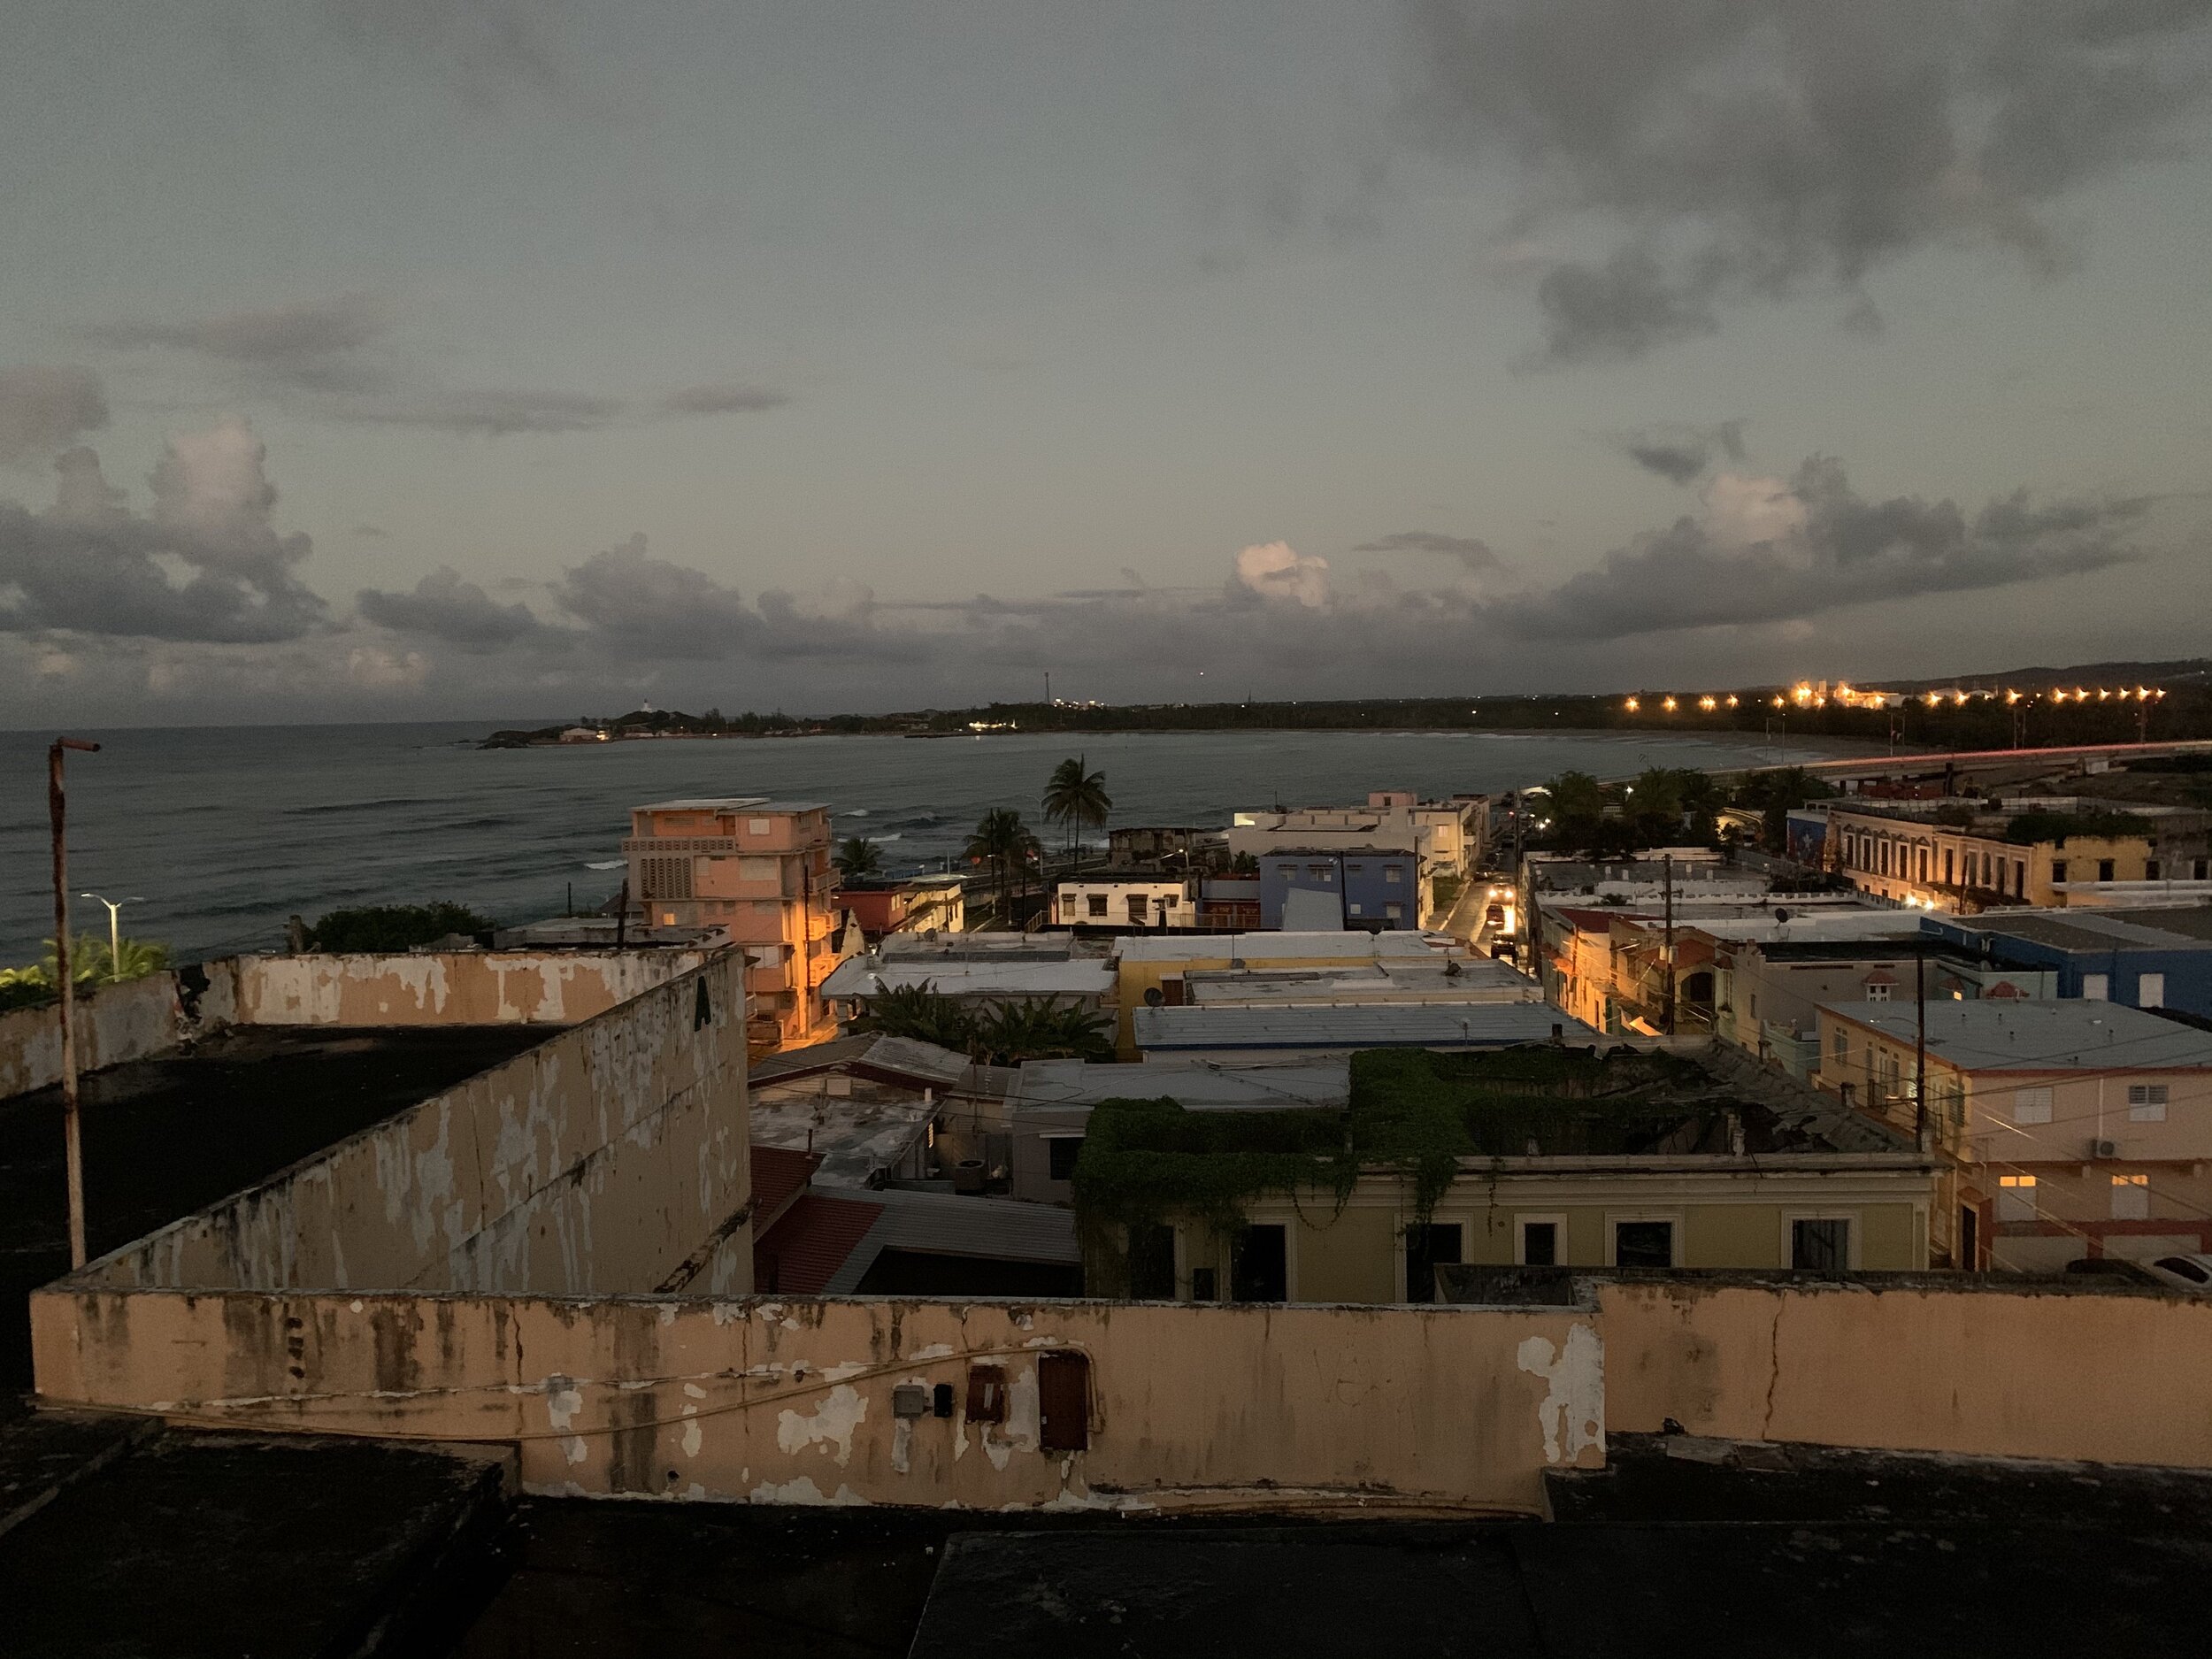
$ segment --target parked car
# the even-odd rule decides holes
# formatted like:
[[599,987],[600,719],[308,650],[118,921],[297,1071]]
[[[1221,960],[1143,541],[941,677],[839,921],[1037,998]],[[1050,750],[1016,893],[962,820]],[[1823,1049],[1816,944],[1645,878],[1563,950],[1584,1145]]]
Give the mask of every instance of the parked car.
[[2160,1284],[2193,1294],[2212,1296],[2212,1254],[2193,1253],[2158,1257],[2141,1263]]
[[1495,941],[1490,948],[1492,958],[1515,961],[1517,957],[1517,948],[1516,942],[1509,939]]
[[2064,1271],[2068,1275],[2108,1279],[2131,1284],[2163,1286],[2166,1281],[2154,1274],[2142,1263],[2131,1259],[2116,1257],[2078,1258],[2068,1263]]
[[1486,924],[1493,927],[1502,926],[1505,918],[1504,908],[1502,904],[1494,902],[1488,905],[1486,911]]

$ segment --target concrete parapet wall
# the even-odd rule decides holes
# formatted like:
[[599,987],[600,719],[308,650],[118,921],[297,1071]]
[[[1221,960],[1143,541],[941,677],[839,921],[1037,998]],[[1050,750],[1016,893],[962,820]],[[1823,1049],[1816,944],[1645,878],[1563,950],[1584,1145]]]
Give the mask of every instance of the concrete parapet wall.
[[[42,1291],[33,1307],[41,1392],[51,1398],[155,1409],[188,1420],[340,1432],[519,1443],[525,1483],[536,1491],[780,1502],[1029,1508],[1297,1505],[1390,1514],[1408,1508],[1540,1507],[1546,1468],[1597,1465],[1602,1453],[1603,1363],[1587,1315],[1566,1310],[1278,1308],[1068,1302],[1037,1304],[612,1298],[585,1302],[497,1298],[126,1293],[78,1280]],[[1087,1450],[1047,1450],[1040,1430],[1040,1356],[1071,1350],[1088,1356]],[[1008,1402],[1003,1424],[970,1423],[965,1413],[971,1363],[1002,1366]],[[951,1384],[955,1416],[896,1417],[894,1389]]]
[[489,951],[391,955],[307,955],[231,957],[207,965],[211,984],[202,1001],[202,1018],[214,1024],[341,1025],[577,1024],[697,968],[707,956],[700,951]]
[[1959,1284],[1916,1276],[1911,1281],[1835,1285],[1612,1282],[1600,1287],[1601,1326],[1605,1339],[1609,1425],[1617,1432],[1658,1432],[1670,1417],[1693,1433],[1717,1437],[2046,1459],[2212,1467],[2212,1301],[2174,1294]]
[[[88,1278],[111,1286],[270,1290],[369,1288],[565,1294],[653,1289],[749,1201],[741,956],[726,952],[339,1144],[219,1205],[179,1221],[89,1266]],[[749,1289],[749,1257],[738,1264],[733,1290]],[[611,975],[588,982],[595,998],[617,981]],[[447,981],[449,1021],[458,987]]]
[[[178,999],[175,975],[164,971],[136,980],[105,986],[74,1003],[73,1017],[81,1073],[137,1059],[174,1045],[178,1036]],[[58,1005],[18,1010],[0,1016],[0,1099],[50,1087],[61,1080],[61,1046]]]

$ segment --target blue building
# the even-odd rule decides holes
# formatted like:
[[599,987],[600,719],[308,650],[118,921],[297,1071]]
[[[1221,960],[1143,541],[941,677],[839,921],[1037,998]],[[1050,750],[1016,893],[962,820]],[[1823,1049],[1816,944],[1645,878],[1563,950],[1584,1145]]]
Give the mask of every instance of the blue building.
[[1298,931],[1363,930],[1371,932],[1417,929],[1422,912],[1420,856],[1416,851],[1378,848],[1276,849],[1259,854],[1261,926],[1263,929]]
[[2143,1009],[2165,1009],[2212,1018],[2212,905],[2126,910],[1993,910],[1970,917],[1934,915],[1922,918],[1923,930],[1955,942],[1970,951],[2024,965],[2056,971],[2058,997],[2108,1001]]

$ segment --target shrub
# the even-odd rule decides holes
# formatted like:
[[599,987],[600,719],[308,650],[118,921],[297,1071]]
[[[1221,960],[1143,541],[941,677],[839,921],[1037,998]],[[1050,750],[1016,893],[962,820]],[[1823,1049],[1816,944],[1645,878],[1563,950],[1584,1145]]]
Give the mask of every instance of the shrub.
[[319,918],[307,936],[311,949],[331,953],[398,952],[429,944],[451,934],[479,935],[495,928],[497,922],[455,902],[438,901],[424,905],[393,905],[349,908],[334,910]]

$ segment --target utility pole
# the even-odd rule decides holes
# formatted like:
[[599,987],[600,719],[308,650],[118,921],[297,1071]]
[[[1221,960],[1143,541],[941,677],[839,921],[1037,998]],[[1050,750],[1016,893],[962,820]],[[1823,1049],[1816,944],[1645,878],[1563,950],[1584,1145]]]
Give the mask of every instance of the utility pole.
[[72,1271],[84,1267],[87,1258],[80,1104],[73,1026],[73,989],[70,959],[64,757],[65,751],[98,752],[98,743],[61,736],[50,748],[49,794],[55,912],[56,977],[60,1024],[68,1221]]
[[1927,1099],[1926,1054],[1925,943],[1924,937],[1916,945],[1916,1145],[1923,1153],[1930,1150],[1932,1145],[1932,1125]]
[[1664,914],[1664,982],[1663,1024],[1666,1033],[1671,1036],[1676,1033],[1675,964],[1675,937],[1671,871],[1672,863],[1671,853],[1663,854],[1663,887]]

